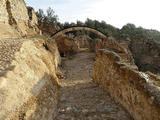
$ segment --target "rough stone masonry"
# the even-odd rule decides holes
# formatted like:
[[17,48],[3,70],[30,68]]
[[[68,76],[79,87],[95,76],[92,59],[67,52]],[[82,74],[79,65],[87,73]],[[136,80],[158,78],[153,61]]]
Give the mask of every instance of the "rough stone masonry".
[[[37,23],[37,19],[33,11],[31,11],[33,16],[32,20],[30,20],[28,13],[28,10],[24,1],[25,0],[1,0],[0,3],[0,23],[1,27],[0,34],[1,38],[18,37],[28,35],[32,33],[33,34],[34,34],[39,31],[38,30],[38,29],[35,29],[31,28],[30,23],[31,21],[32,23],[33,24],[32,26],[36,27]],[[34,31],[36,30],[37,30],[38,31]],[[31,31],[32,29],[32,32]]]

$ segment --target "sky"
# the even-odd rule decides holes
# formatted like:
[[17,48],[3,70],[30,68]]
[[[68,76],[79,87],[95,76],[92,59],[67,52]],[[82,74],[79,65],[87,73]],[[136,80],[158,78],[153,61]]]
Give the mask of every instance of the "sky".
[[149,29],[155,29],[160,31],[160,0],[25,0],[26,4],[29,6],[31,6],[37,10],[40,8],[45,10],[49,7],[53,8],[53,9],[58,16],[60,22],[75,22],[78,20],[83,21],[83,22],[88,18],[95,20],[104,21],[108,24],[110,24],[116,27],[120,28],[126,24],[128,23],[132,23],[136,25],[138,27],[140,26]]

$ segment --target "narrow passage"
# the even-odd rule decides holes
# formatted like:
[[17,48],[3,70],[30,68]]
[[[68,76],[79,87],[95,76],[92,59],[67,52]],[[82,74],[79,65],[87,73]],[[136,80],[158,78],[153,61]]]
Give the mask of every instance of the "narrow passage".
[[75,55],[72,59],[68,59],[64,61],[65,68],[66,72],[66,79],[59,80],[61,81],[62,87],[60,90],[60,97],[58,114],[56,118],[56,120],[131,120],[131,119],[128,113],[124,111],[124,109],[116,103],[114,101],[107,93],[108,92],[104,91],[100,88],[94,83],[92,82],[92,78],[91,78],[93,70],[93,66],[95,54],[90,52],[85,51],[87,52],[81,52]]

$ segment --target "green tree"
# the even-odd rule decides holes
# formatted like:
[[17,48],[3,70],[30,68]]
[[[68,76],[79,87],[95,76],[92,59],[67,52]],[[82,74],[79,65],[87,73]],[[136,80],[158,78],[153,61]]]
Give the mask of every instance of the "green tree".
[[43,21],[46,15],[45,15],[43,10],[41,9],[39,9],[36,13],[38,20]]
[[50,7],[49,7],[46,12],[46,15],[42,9],[39,9],[36,13],[37,16],[39,21],[44,22],[50,24],[50,23],[54,24],[52,23],[57,23],[58,21],[58,16],[56,15],[55,14],[54,10]]
[[77,26],[84,26],[84,23],[80,21],[77,21],[76,25],[77,23]]
[[58,18],[57,14],[56,16],[54,10],[50,7],[49,7],[46,12],[47,16],[46,14],[46,22],[49,23],[57,23],[58,19]]
[[85,22],[85,26],[93,28],[95,27],[95,25],[94,21],[88,18],[87,19]]

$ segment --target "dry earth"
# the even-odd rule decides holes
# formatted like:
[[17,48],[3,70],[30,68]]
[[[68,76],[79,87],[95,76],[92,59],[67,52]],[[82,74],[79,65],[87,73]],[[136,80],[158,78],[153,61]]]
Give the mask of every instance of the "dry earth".
[[65,79],[61,79],[62,88],[60,90],[60,94],[59,109],[58,114],[56,118],[56,120],[131,120],[131,118],[129,114],[119,105],[104,91],[94,83],[92,81],[92,71],[95,54],[94,53],[86,52],[83,51],[75,55],[72,59],[68,59],[64,61],[65,71],[66,69],[66,75]]

